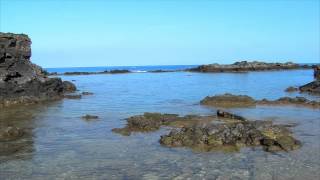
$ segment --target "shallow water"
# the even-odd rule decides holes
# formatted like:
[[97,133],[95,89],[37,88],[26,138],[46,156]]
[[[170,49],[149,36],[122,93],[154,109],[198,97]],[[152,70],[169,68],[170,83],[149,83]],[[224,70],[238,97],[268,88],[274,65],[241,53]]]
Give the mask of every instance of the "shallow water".
[[[84,96],[79,100],[65,100],[30,106],[22,106],[0,110],[0,125],[4,127],[9,126],[15,126],[31,130],[30,134],[19,140],[11,143],[12,147],[19,147],[16,152],[0,156],[0,179],[173,179],[296,179],[317,179],[320,175],[320,110],[296,107],[259,106],[255,108],[232,109],[228,110],[251,119],[263,120],[268,119],[280,123],[298,123],[293,129],[295,137],[303,142],[302,148],[291,152],[269,153],[263,151],[259,148],[246,148],[236,153],[211,152],[207,153],[197,153],[185,148],[169,148],[161,146],[158,142],[160,135],[167,133],[170,129],[164,128],[154,133],[136,133],[128,137],[122,136],[111,132],[112,128],[125,126],[124,118],[145,112],[159,112],[184,114],[215,114],[215,109],[199,105],[199,101],[206,96],[228,92],[236,94],[246,94],[258,99],[266,98],[275,99],[284,96],[291,96],[302,95],[297,93],[285,93],[284,89],[289,86],[302,85],[312,80],[312,70],[292,70],[288,71],[255,72],[247,73],[210,73],[206,74],[182,72],[168,73],[140,73],[109,75],[70,76],[60,76],[65,80],[74,80],[79,90],[93,92],[93,96]],[[101,119],[93,121],[84,121],[80,117],[86,114],[98,115]],[[304,95],[310,99],[320,100],[319,96]]]

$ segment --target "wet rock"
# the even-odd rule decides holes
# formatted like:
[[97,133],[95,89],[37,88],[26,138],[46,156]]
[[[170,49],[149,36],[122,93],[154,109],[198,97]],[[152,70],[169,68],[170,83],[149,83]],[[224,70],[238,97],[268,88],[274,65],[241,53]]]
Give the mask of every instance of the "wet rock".
[[19,128],[15,127],[10,127],[12,126],[5,128],[4,129],[0,129],[0,142],[3,141],[10,141],[15,140],[23,136],[24,135],[24,131]]
[[80,94],[85,95],[93,95],[95,93],[89,92],[83,92]]
[[240,72],[255,71],[276,70],[298,69],[312,68],[310,67],[312,66],[304,66],[290,62],[284,63],[270,63],[255,61],[251,62],[245,61],[241,61],[239,62],[235,62],[234,64],[224,65],[216,64],[202,65],[195,68],[188,69],[188,71],[201,72]]
[[299,87],[299,89],[301,92],[312,93],[316,94],[320,94],[320,80],[317,80],[313,81],[304,85]]
[[201,103],[199,104],[206,105],[220,107],[234,107],[251,106],[255,106],[255,100],[252,98],[248,96],[244,95],[234,95],[227,93],[222,95],[208,96],[199,102]]
[[304,92],[314,94],[320,94],[320,67],[319,65],[317,66],[313,66],[314,70],[314,76],[315,80],[311,82],[306,84],[299,87],[300,92]]
[[72,83],[68,81],[63,81],[63,88],[65,92],[75,92],[77,90],[76,86]]
[[245,146],[249,147],[256,146],[261,146],[264,150],[272,152],[277,151],[287,151],[294,150],[300,147],[301,144],[298,140],[294,139],[287,129],[279,125],[274,125],[268,121],[247,121],[245,122],[239,122],[219,124],[207,124],[203,126],[196,125],[192,127],[185,127],[178,130],[173,130],[167,135],[161,136],[160,143],[163,145],[170,147],[188,147],[196,151],[236,151]]
[[63,96],[65,97],[63,98],[70,99],[81,99],[82,97],[82,95],[78,94],[68,94]]
[[231,119],[242,121],[246,121],[246,119],[244,117],[233,114],[225,111],[219,110],[217,112],[217,116],[219,117]]
[[92,120],[100,118],[98,117],[100,116],[85,114],[87,115],[80,117],[83,119],[88,120]]
[[0,106],[9,106],[13,104],[28,103],[35,103],[40,101],[49,100],[54,100],[62,98],[63,95],[66,90],[64,84],[60,78],[47,78],[48,73],[40,67],[30,62],[31,52],[31,40],[27,35],[21,34],[4,33],[0,33],[0,102]]
[[286,87],[285,92],[294,92],[299,90],[299,88],[291,86],[287,88]]

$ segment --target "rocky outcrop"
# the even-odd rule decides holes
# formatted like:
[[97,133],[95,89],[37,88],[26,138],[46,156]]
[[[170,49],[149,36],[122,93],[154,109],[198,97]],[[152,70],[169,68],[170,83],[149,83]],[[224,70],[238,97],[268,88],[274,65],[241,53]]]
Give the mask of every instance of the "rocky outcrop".
[[245,121],[247,122],[242,122],[218,124],[208,124],[200,126],[198,125],[191,127],[185,127],[178,130],[173,130],[167,135],[161,136],[160,143],[163,145],[171,147],[188,147],[196,151],[238,151],[242,147],[262,146],[265,151],[273,152],[280,151],[289,151],[297,149],[302,145],[299,141],[292,137],[289,130],[280,125],[273,125],[272,122],[266,121]]
[[264,99],[260,100],[256,100],[249,96],[243,95],[234,95],[227,93],[222,95],[208,96],[204,98],[204,99],[200,101],[200,104],[209,106],[220,107],[230,108],[239,107],[246,107],[260,105],[279,105],[277,106],[286,105],[301,106],[311,108],[320,108],[320,102],[306,99],[307,98],[301,97],[293,97],[295,98],[288,97],[284,97],[274,100],[270,100]]
[[145,113],[142,115],[132,116],[127,119],[127,125],[123,128],[116,128],[111,131],[127,136],[134,132],[148,132],[155,131],[164,126],[172,128],[171,132],[169,134],[161,136],[160,143],[165,146],[172,147],[188,147],[197,151],[238,151],[241,147],[250,146],[261,146],[266,151],[287,151],[294,150],[300,147],[301,143],[293,137],[286,125],[275,125],[270,121],[250,121],[240,116],[224,111],[218,110],[216,116],[205,116],[193,115],[179,116],[175,114]]
[[246,61],[242,61],[240,62],[236,62],[232,64],[226,65],[216,64],[202,65],[195,68],[188,69],[188,71],[201,72],[239,72],[256,71],[277,70],[299,69],[311,68],[311,66],[305,65],[301,65],[290,62],[284,63],[269,63],[256,61],[250,62]]
[[317,66],[312,67],[314,68],[314,76],[315,80],[311,82],[299,87],[299,89],[301,92],[305,92],[315,94],[320,94],[320,67],[319,65]]
[[45,100],[59,99],[67,92],[74,91],[76,86],[69,82],[64,82],[59,78],[48,78],[45,71],[40,67],[30,62],[31,52],[31,39],[26,35],[22,34],[0,33],[0,106],[8,106],[13,104],[26,103],[32,103]]

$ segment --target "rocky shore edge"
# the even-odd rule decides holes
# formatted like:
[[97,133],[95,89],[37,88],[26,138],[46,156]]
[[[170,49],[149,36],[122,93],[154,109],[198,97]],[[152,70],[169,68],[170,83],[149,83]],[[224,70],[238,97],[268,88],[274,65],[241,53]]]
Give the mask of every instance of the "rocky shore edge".
[[39,101],[55,100],[63,98],[66,93],[74,92],[76,90],[76,86],[72,83],[67,81],[63,81],[59,78],[49,78],[44,70],[39,66],[34,64],[30,61],[31,53],[31,40],[26,34],[0,33],[0,108],[18,104],[27,104],[41,102]]

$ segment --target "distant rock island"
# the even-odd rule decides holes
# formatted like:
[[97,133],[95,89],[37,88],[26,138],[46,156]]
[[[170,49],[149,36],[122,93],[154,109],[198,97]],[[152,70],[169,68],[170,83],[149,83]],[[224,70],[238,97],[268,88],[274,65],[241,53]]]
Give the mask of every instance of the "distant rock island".
[[200,65],[200,66],[194,68],[188,69],[188,71],[199,72],[239,72],[256,71],[277,70],[299,69],[308,69],[312,68],[312,66],[306,65],[302,65],[291,62],[281,63],[270,63],[255,61],[250,62],[246,61],[239,61],[241,62],[236,62],[232,64],[230,64],[224,65],[215,63],[215,64],[204,65]]
[[46,72],[40,67],[34,64],[30,61],[31,53],[31,41],[29,37],[23,34],[3,33],[0,32],[0,107],[7,106],[14,104],[25,103],[32,103],[46,100],[50,100],[62,98],[65,93],[75,91],[77,87],[72,83],[67,81],[63,81],[59,78],[48,78]]

